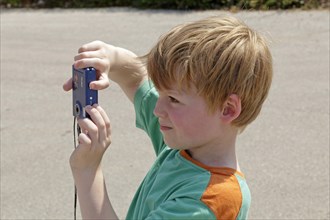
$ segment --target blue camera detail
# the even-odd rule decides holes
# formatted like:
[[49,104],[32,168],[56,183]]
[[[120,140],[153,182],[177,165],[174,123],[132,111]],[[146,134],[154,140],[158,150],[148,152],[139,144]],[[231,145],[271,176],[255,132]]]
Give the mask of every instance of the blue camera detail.
[[90,105],[92,105],[98,103],[98,92],[99,91],[90,89],[89,86],[90,82],[95,81],[96,79],[96,71],[95,69],[91,67],[82,69],[75,69],[73,65],[72,68],[72,80],[73,102],[73,116],[80,118],[90,118],[88,114],[87,114],[85,110],[85,106]]

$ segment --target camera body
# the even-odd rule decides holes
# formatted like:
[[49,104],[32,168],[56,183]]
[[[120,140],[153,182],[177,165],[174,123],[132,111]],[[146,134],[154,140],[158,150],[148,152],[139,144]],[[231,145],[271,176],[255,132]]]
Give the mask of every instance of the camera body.
[[96,80],[96,70],[92,67],[81,69],[75,69],[73,65],[72,68],[72,74],[73,108],[73,116],[80,118],[90,118],[88,114],[87,114],[85,110],[85,106],[90,105],[92,105],[98,103],[98,92],[99,91],[90,89],[89,86],[90,82],[91,82]]

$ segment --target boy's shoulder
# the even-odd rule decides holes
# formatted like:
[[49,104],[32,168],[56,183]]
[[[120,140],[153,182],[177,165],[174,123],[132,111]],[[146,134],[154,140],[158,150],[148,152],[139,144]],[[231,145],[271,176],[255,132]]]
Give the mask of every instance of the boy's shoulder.
[[211,173],[210,181],[201,198],[201,201],[207,205],[213,212],[217,217],[217,219],[234,219],[238,217],[240,212],[241,213],[247,212],[250,205],[250,192],[244,178],[239,174],[230,170],[226,170],[226,168],[222,168],[222,171],[218,173]]
[[[170,152],[165,156],[164,167],[162,170],[166,175],[168,188],[171,193],[163,191],[163,193],[170,194],[174,199],[186,197],[200,202],[193,203],[196,207],[205,205],[215,215],[217,219],[235,219],[238,217],[242,219],[246,218],[250,204],[251,197],[249,189],[245,179],[244,175],[240,172],[231,168],[223,167],[211,167],[205,166],[191,158],[187,152],[183,150],[179,151],[171,149],[163,150]],[[159,184],[164,181],[163,179]]]
[[247,217],[248,210],[250,205],[251,199],[250,191],[246,182],[244,175],[240,172],[236,170],[230,168],[224,167],[211,167],[205,166],[195,161],[184,151],[182,151],[181,155],[192,163],[204,169],[209,173],[209,177],[208,184],[203,191],[200,199],[214,214],[218,219],[235,219],[239,217],[239,219],[243,219]]
[[193,161],[187,157],[187,153],[183,150],[179,151],[165,147],[159,155],[147,175],[138,191],[130,210],[129,217],[136,218],[144,218],[148,216],[153,219],[161,218],[165,219],[176,218],[179,216],[186,217],[186,219],[194,219],[193,216],[199,219],[237,219],[235,218],[243,219],[247,214],[250,202],[248,188],[242,174],[236,172],[232,169],[226,168],[211,168],[203,167]]

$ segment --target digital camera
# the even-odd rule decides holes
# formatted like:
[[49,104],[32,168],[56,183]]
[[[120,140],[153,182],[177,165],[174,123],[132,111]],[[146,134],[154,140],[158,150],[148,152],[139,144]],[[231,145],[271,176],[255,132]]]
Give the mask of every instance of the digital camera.
[[90,89],[89,85],[90,83],[91,82],[96,80],[96,71],[95,69],[91,67],[82,69],[75,69],[73,65],[72,68],[72,77],[73,111],[73,116],[77,117],[78,118],[90,118],[90,116],[86,113],[85,108],[85,106],[90,105],[92,105],[98,103],[98,92],[99,91]]

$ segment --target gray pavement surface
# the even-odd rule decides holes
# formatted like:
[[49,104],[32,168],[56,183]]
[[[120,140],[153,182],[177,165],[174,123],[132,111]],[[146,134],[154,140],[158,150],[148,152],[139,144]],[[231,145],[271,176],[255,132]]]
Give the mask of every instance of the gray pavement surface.
[[[70,75],[73,58],[81,45],[96,39],[129,49],[141,55],[147,52],[161,35],[177,24],[214,15],[230,14],[226,11],[194,11],[190,12],[158,11],[145,11],[123,8],[113,8],[94,10],[1,10],[1,219],[73,219],[73,181],[68,161],[73,148],[71,93],[62,92],[62,84]],[[238,154],[242,169],[248,180],[252,195],[250,219],[329,219],[329,11],[275,11],[263,12],[243,11],[231,15],[239,17],[252,27],[267,35],[272,41],[271,48],[274,59],[274,78],[271,92],[260,116],[238,139]],[[113,143],[105,155],[103,164],[109,195],[119,217],[123,219],[135,191],[154,159],[150,142],[143,132],[135,128],[133,107],[118,87],[113,82],[111,87],[100,93],[100,103],[106,110],[111,118],[113,130]]]

